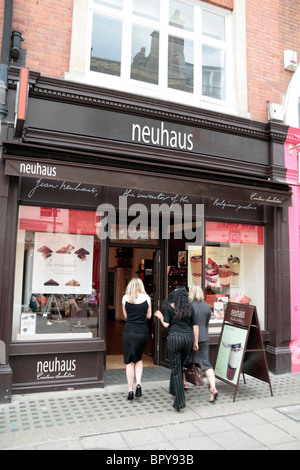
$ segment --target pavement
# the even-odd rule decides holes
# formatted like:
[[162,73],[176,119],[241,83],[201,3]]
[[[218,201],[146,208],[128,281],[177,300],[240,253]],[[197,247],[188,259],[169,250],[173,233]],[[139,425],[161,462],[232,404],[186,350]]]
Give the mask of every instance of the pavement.
[[153,451],[160,452],[169,451],[169,455],[182,451],[189,452],[199,450],[300,450],[300,374],[286,374],[278,376],[270,374],[273,396],[271,396],[269,384],[248,376],[245,383],[240,379],[235,402],[233,402],[235,388],[217,379],[218,399],[213,405],[208,403],[209,393],[207,381],[203,387],[192,386],[186,394],[186,408],[179,413],[172,408],[173,398],[168,392],[170,371],[161,367],[144,368],[143,383],[143,396],[130,402],[127,399],[127,388],[124,370],[107,372],[107,379],[105,388],[69,390],[36,394],[14,395],[11,404],[0,405],[0,450],[104,450],[116,458],[116,451],[127,451],[125,455],[138,455],[137,451]]

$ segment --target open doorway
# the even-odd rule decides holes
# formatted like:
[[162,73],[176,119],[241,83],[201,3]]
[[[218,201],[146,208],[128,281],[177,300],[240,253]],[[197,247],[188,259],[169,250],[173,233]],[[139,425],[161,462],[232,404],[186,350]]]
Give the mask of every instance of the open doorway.
[[[140,247],[132,248],[128,246],[124,247],[114,247],[109,247],[108,266],[107,323],[106,344],[107,351],[106,356],[106,370],[125,368],[123,357],[123,349],[122,340],[125,323],[122,311],[122,298],[125,292],[127,284],[134,277],[140,277],[143,281],[147,293],[150,297],[152,301],[152,311],[153,309],[153,302],[156,296],[156,285],[155,274],[157,270],[156,265],[156,256],[157,250],[152,248]],[[154,366],[154,322],[152,314],[152,319],[148,322],[149,326],[149,340],[143,358],[143,362],[145,367]]]

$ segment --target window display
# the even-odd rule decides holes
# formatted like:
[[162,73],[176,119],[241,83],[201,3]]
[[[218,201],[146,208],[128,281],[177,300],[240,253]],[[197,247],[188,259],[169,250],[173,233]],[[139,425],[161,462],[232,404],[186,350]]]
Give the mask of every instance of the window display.
[[207,222],[206,227],[205,284],[205,297],[211,308],[213,314],[211,322],[211,326],[219,326],[224,317],[226,305],[228,301],[256,305],[260,318],[261,325],[264,325],[264,242],[263,227],[259,226],[243,224],[235,224],[220,222]]
[[179,284],[189,287],[193,284],[200,285],[205,293],[205,300],[210,305],[212,312],[209,333],[220,333],[228,301],[256,305],[260,323],[264,328],[264,286],[265,282],[264,265],[264,230],[263,226],[209,221],[206,225],[206,239],[205,246],[186,245],[186,239],[179,240],[169,239],[168,293]]
[[96,212],[61,209],[49,209],[21,206],[19,212],[19,226],[17,242],[15,280],[13,340],[25,340],[91,338],[98,336],[98,321],[100,278],[100,242],[96,235]]

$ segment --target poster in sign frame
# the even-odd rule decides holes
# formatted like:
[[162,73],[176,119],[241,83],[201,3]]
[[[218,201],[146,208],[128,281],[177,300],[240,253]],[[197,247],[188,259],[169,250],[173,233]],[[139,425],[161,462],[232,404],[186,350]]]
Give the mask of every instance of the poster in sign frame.
[[235,391],[233,401],[235,401],[241,373],[243,374],[245,384],[245,373],[269,384],[271,396],[273,395],[262,337],[256,307],[251,305],[242,304],[229,302],[227,307],[220,337],[215,364],[215,376],[219,379],[234,387]]

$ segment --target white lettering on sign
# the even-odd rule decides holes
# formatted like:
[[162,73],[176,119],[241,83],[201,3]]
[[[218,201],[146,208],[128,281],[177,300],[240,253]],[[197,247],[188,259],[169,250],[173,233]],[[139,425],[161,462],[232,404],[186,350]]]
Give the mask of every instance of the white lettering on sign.
[[282,204],[283,202],[282,200],[275,196],[264,197],[260,194],[255,192],[251,194],[250,199],[250,200],[255,201],[258,203],[262,202],[266,202],[274,204]]
[[76,359],[70,360],[59,360],[56,356],[54,360],[37,361],[37,380],[47,380],[67,378],[73,378],[76,376],[71,373],[76,371]]
[[245,311],[238,309],[236,310],[231,310],[231,316],[234,318],[240,319],[244,319],[245,317]]
[[56,175],[56,167],[54,166],[47,165],[43,165],[37,162],[38,163],[20,163],[20,173],[32,175],[38,175],[42,176],[55,177]]
[[132,141],[135,142],[157,146],[166,147],[170,147],[174,149],[186,150],[187,151],[192,151],[194,147],[193,138],[193,134],[188,134],[180,131],[170,130],[166,129],[163,121],[160,127],[141,126],[138,124],[132,124]]

